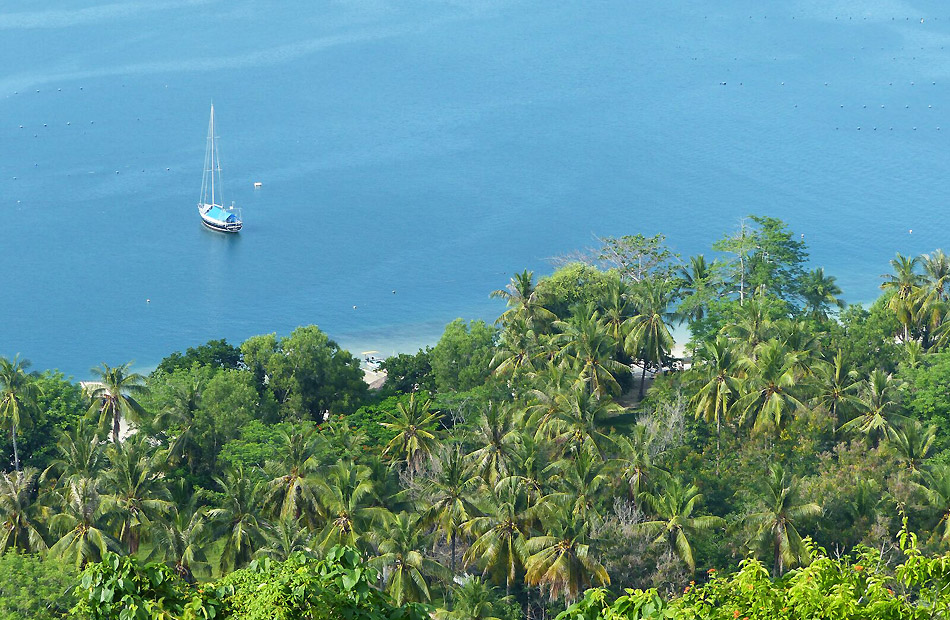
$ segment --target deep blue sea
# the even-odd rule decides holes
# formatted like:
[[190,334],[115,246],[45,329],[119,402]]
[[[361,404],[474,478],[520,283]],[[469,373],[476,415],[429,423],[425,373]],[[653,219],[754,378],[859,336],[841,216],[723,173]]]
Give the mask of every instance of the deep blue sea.
[[[236,344],[249,336],[315,323],[353,352],[410,350],[435,341],[446,323],[457,317],[495,319],[501,307],[487,295],[523,267],[547,274],[550,257],[595,244],[595,236],[662,232],[683,255],[704,252],[749,212],[781,217],[809,242],[813,264],[835,275],[850,301],[871,300],[894,252],[920,253],[947,246],[947,211],[950,206],[950,4],[930,0],[649,1],[384,0],[283,2],[216,0],[8,2],[0,13],[0,354],[22,353],[40,369],[57,367],[79,379],[100,362],[151,367],[167,353],[223,336]],[[230,237],[201,228],[197,211],[210,101],[214,100],[227,198],[243,208],[245,231]]]

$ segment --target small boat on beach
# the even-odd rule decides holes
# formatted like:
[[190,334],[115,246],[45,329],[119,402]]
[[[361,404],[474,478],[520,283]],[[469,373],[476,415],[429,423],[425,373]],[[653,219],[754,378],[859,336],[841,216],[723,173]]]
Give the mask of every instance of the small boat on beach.
[[224,207],[222,198],[221,167],[216,144],[214,107],[212,103],[210,116],[203,178],[200,199],[198,203],[198,210],[202,223],[208,228],[219,232],[236,233],[242,229],[243,224],[240,211],[234,207],[233,201],[230,207]]

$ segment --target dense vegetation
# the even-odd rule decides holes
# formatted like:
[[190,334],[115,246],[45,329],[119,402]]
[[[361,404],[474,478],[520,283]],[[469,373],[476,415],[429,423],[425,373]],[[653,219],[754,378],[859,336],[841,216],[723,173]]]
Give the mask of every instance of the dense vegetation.
[[[920,257],[897,256],[881,282],[882,295],[870,308],[846,307],[833,277],[807,266],[807,247],[779,220],[752,216],[733,234],[712,244],[717,258],[675,256],[660,236],[605,238],[600,248],[570,256],[552,275],[537,280],[526,270],[494,294],[507,304],[497,323],[454,321],[433,348],[386,359],[387,385],[377,393],[367,389],[359,362],[314,326],[251,338],[237,348],[220,339],[168,357],[148,377],[104,363],[83,388],[55,372],[30,373],[26,360],[0,360],[0,420],[10,464],[0,483],[0,562],[22,562],[37,584],[74,583],[83,568],[82,587],[37,596],[35,617],[54,617],[79,601],[76,614],[103,617],[119,580],[153,617],[262,617],[235,603],[242,589],[270,584],[286,618],[309,618],[333,596],[345,607],[357,600],[320,582],[286,585],[309,575],[350,571],[387,593],[369,605],[383,617],[416,612],[407,602],[429,603],[442,618],[547,617],[573,603],[572,616],[633,615],[631,600],[694,617],[773,617],[774,609],[795,609],[788,597],[849,589],[851,615],[810,617],[898,617],[899,606],[947,605],[947,593],[934,584],[949,563],[950,523],[950,258],[939,251]],[[691,335],[684,351],[674,351],[673,326],[685,325]],[[1,584],[0,613],[22,603]],[[735,597],[751,579],[759,590],[740,607]],[[143,591],[139,582],[168,590]]]

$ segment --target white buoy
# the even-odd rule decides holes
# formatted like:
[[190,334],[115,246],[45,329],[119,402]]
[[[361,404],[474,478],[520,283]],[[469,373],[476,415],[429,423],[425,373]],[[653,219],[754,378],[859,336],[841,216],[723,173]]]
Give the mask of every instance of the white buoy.
[[150,303],[150,299],[148,297],[146,300],[146,303]]

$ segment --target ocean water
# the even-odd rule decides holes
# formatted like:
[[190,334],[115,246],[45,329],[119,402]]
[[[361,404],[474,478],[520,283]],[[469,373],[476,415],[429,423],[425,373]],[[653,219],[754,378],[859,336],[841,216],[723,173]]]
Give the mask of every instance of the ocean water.
[[[502,308],[487,295],[523,267],[549,273],[550,257],[595,244],[595,236],[662,232],[683,255],[704,252],[748,213],[777,215],[806,237],[814,264],[836,276],[850,301],[871,300],[894,252],[920,253],[946,247],[950,121],[950,6],[936,1],[643,2],[629,1],[380,0],[291,3],[238,0],[123,1],[53,0],[41,4],[12,0],[0,6],[0,354],[28,356],[37,368],[58,368],[81,379],[99,362],[148,368],[171,351],[222,337],[235,341],[314,322],[351,350],[390,353],[434,342],[446,323],[457,317],[494,319]],[[203,230],[196,214],[210,101],[216,106],[227,198],[243,208],[246,229],[234,237]]]

